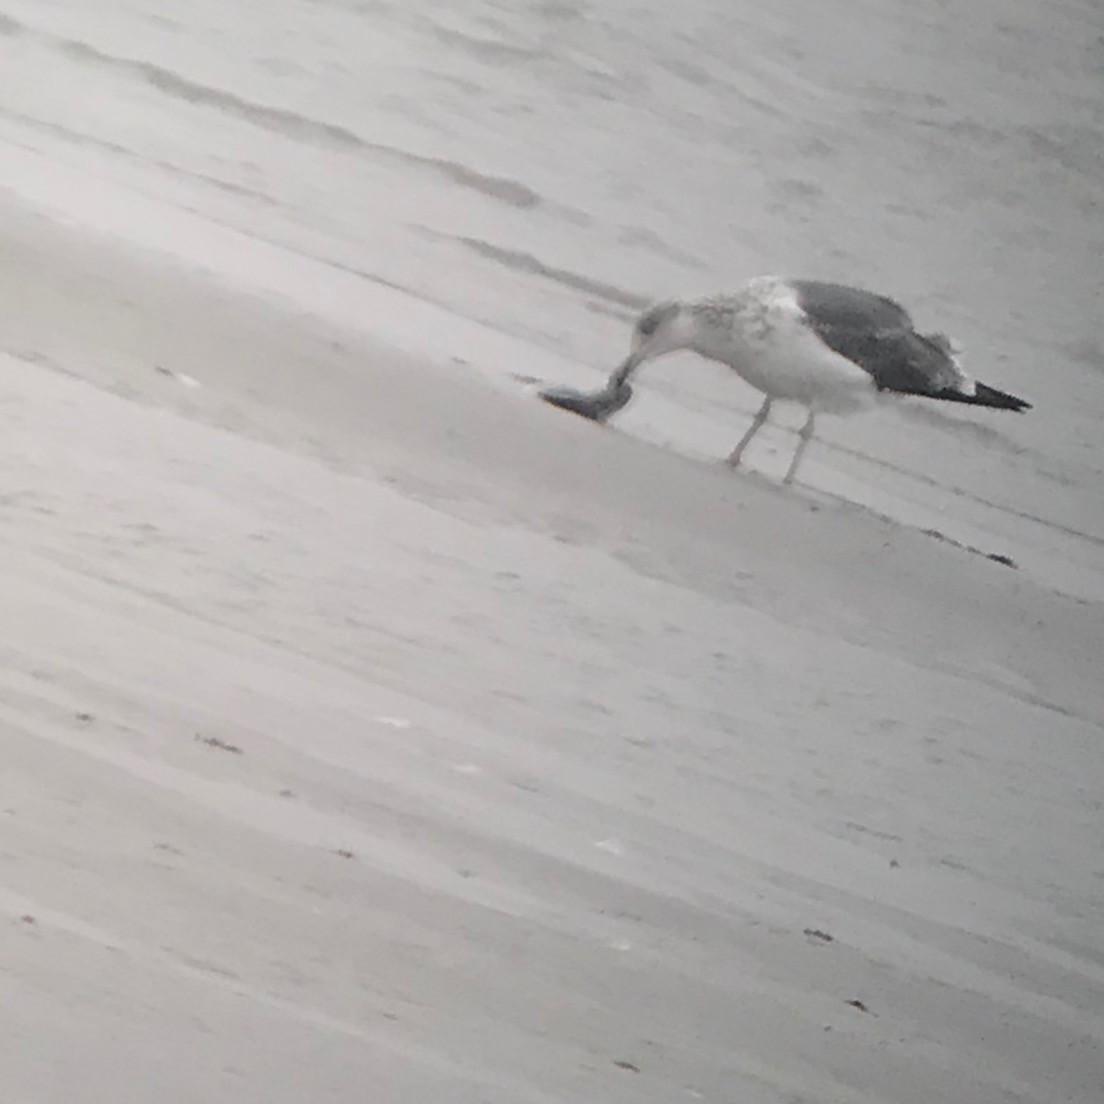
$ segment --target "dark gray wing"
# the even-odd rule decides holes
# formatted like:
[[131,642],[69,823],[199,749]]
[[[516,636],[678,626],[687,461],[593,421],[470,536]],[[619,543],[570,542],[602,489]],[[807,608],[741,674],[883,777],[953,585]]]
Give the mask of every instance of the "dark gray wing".
[[962,376],[942,335],[927,337],[916,333],[908,312],[892,299],[863,290],[833,283],[795,280],[789,282],[811,328],[826,345],[870,374],[879,389],[933,396],[958,388]]

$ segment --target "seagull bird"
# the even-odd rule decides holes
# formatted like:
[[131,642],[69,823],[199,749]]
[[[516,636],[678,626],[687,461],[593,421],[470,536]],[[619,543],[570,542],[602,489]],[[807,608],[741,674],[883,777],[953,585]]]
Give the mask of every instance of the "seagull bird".
[[917,332],[907,311],[894,300],[870,291],[834,283],[760,275],[735,292],[694,300],[669,300],[655,304],[636,320],[630,354],[610,376],[605,388],[593,394],[558,388],[541,391],[542,399],[602,423],[626,405],[634,395],[629,380],[643,363],[685,348],[726,365],[766,396],[749,428],[726,461],[737,467],[750,441],[767,420],[774,400],[798,402],[809,411],[784,483],[792,483],[813,431],[817,413],[847,414],[871,407],[883,394],[909,395],[1015,411],[1030,409],[1031,403],[973,380],[962,369],[954,343],[944,334]]

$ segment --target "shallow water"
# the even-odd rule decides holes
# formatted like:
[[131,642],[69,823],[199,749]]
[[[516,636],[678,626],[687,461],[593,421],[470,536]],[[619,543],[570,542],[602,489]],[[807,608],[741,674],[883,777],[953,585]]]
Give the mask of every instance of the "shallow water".
[[[826,419],[802,477],[813,486],[1013,558],[1027,571],[1074,593],[1104,597],[1104,447],[1104,354],[1097,318],[1104,251],[1104,13],[1093,3],[830,3],[784,0],[769,7],[603,1],[411,3],[270,0],[259,22],[256,5],[207,0],[169,14],[155,0],[0,0],[0,159],[28,152],[82,174],[89,190],[128,188],[362,275],[370,285],[396,287],[453,311],[457,352],[471,361],[464,320],[477,320],[581,367],[576,383],[597,383],[624,352],[628,317],[651,297],[716,290],[764,270],[873,285],[903,299],[924,326],[951,331],[965,346],[973,374],[1036,403],[1030,415],[936,409],[918,402],[844,422]],[[640,376],[637,402],[617,420],[621,428],[707,460],[723,456],[742,433],[759,397],[715,368],[678,356]],[[752,466],[780,476],[793,444],[777,430],[748,456]]]

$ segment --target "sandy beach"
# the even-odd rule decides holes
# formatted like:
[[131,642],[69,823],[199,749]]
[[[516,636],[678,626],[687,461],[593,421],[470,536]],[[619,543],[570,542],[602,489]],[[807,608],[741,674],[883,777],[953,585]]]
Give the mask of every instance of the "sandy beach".
[[[1042,88],[1013,58],[1053,56],[1100,20],[1085,4],[1058,5],[1048,32],[1026,5],[1009,8],[998,36],[979,21],[954,30],[938,5],[862,7],[872,47],[862,84],[880,113],[856,108],[841,37],[835,67],[783,63],[828,28],[796,2],[724,27],[740,64],[705,54],[706,4],[679,39],[663,9],[606,4],[585,36],[575,6],[462,4],[446,18],[416,8],[281,1],[250,40],[242,6],[201,3],[170,21],[146,2],[42,5],[0,0],[0,504],[0,734],[0,1096],[14,1104],[266,1103],[533,1104],[705,1101],[727,1104],[1096,1104],[1104,1092],[1104,526],[1097,225],[1083,222],[1104,181],[1081,140],[1102,123],[1087,56]],[[723,282],[785,262],[822,275],[870,274],[967,339],[978,375],[1036,402],[1022,418],[923,407],[828,424],[797,487],[779,485],[797,417],[769,431],[745,473],[718,464],[757,405],[753,391],[687,359],[642,378],[638,402],[610,427],[587,424],[535,401],[540,380],[590,386],[621,353],[634,305],[661,291]],[[728,267],[694,215],[679,224],[677,144],[699,120],[701,204],[718,203],[726,180],[747,212],[756,191],[789,179],[786,205],[729,226]],[[834,151],[881,132],[885,173],[857,193],[837,156],[802,145],[835,119]],[[524,75],[559,88],[543,154],[515,134]],[[920,216],[971,172],[991,187],[934,231]],[[714,102],[746,105],[740,174],[727,164]],[[1063,150],[1000,191],[1030,127]],[[609,176],[597,120],[618,110],[627,178]],[[920,173],[914,113],[948,156]],[[667,129],[651,148],[627,112],[640,103]],[[680,89],[633,83],[642,50]],[[454,90],[396,80],[420,65]],[[989,130],[951,128],[967,100]],[[808,191],[807,156],[822,165],[819,200]],[[878,191],[869,239],[853,231]],[[890,62],[906,30],[913,66]],[[553,152],[574,139],[577,172]],[[952,159],[964,132],[975,160]]]

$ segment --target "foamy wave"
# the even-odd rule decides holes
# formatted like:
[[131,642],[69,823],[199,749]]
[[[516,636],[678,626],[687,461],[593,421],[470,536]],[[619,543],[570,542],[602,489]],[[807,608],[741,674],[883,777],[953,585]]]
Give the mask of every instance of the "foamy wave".
[[255,102],[227,90],[198,82],[178,72],[153,63],[109,54],[83,41],[61,37],[37,30],[4,16],[0,16],[0,32],[10,36],[31,35],[79,64],[96,66],[139,79],[166,95],[188,103],[211,108],[258,126],[296,139],[350,150],[437,172],[452,182],[515,208],[534,208],[545,202],[538,193],[521,181],[485,173],[457,161],[420,154],[372,141],[343,125],[323,121],[292,110]]

